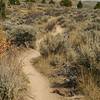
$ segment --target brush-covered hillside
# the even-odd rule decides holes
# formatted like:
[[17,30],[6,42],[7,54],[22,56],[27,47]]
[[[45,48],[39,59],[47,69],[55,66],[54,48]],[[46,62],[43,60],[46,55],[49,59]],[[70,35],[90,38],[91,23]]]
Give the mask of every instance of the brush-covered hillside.
[[39,100],[100,100],[100,8],[100,2],[95,3],[95,7],[87,7],[83,5],[87,2],[84,3],[80,1],[62,0],[54,1],[56,0],[29,0],[23,1],[15,0],[15,2],[10,1],[5,3],[1,0],[0,9],[0,39],[0,72],[0,100],[34,100],[32,99]]

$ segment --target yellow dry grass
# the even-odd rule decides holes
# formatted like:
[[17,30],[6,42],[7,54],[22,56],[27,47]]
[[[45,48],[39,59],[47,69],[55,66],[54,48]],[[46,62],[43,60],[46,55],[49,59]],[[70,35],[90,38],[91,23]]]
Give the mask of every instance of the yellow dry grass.
[[0,44],[5,43],[6,42],[6,38],[5,34],[1,29],[0,32]]
[[8,46],[7,42],[6,38],[7,39],[5,34],[1,29],[0,32],[0,56],[4,53]]

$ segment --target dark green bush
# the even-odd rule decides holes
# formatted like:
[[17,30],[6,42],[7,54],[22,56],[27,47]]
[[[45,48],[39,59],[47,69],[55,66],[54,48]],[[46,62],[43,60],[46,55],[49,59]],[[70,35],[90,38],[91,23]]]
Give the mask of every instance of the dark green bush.
[[16,4],[19,5],[20,3],[20,1],[18,0],[16,0]]
[[42,3],[46,3],[46,0],[42,0]]
[[20,1],[18,0],[9,0],[10,4],[15,5],[17,4],[18,6],[20,3]]
[[78,9],[83,8],[83,5],[81,1],[79,1],[77,5],[77,8],[80,8]]
[[25,2],[37,2],[34,0],[25,0]]
[[3,18],[5,18],[6,16],[5,12],[6,14],[5,8],[6,10],[5,2],[4,4],[3,0],[1,0],[0,3],[0,16]]
[[32,43],[35,39],[32,34],[30,34],[27,32],[23,33],[20,33],[16,34],[14,38],[11,42],[18,46],[31,47],[32,47]]
[[100,9],[100,2],[97,2],[96,7],[95,5],[94,9]]
[[33,27],[26,25],[17,25],[19,26],[12,27],[8,29],[9,31],[8,30],[7,34],[11,41],[11,43],[17,46],[31,47],[34,48],[35,46],[36,37],[36,33],[33,28]]
[[61,6],[71,7],[72,5],[72,4],[71,0],[62,0],[60,3]]
[[56,3],[52,0],[50,0],[49,3],[50,4],[54,4]]
[[15,0],[9,0],[10,4],[14,4],[13,5],[15,4]]

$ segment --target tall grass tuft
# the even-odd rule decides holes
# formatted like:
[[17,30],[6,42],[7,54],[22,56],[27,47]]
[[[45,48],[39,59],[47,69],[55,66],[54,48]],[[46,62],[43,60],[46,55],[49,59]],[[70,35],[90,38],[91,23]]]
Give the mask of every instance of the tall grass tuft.
[[27,93],[28,89],[27,89],[28,87],[27,82],[28,84],[28,80],[22,70],[22,66],[20,62],[17,62],[16,58],[17,58],[15,54],[10,50],[1,57],[0,58],[0,100],[27,100],[27,95],[28,95]]

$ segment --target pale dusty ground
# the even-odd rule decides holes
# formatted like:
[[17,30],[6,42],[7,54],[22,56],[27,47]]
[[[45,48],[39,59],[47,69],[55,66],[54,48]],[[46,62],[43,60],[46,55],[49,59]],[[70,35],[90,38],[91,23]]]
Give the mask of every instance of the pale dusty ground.
[[29,87],[30,85],[30,96],[33,97],[28,99],[29,100],[34,100],[32,98],[35,98],[35,100],[61,100],[59,95],[51,93],[49,92],[51,91],[49,85],[50,87],[50,85],[47,79],[35,70],[30,61],[31,61],[32,58],[35,58],[41,55],[36,51],[34,50],[30,50],[26,51],[22,56],[21,59],[23,59],[23,65],[24,63],[23,69],[25,74],[27,74],[30,82]]

